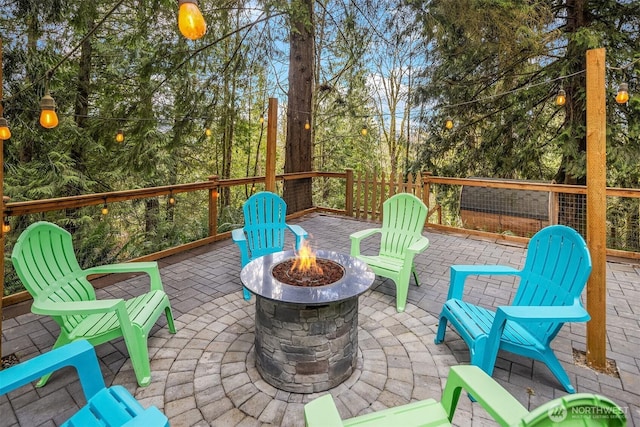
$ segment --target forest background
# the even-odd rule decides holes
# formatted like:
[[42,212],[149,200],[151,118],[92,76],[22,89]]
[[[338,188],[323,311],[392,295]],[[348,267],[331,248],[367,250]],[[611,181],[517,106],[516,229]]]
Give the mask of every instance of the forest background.
[[[303,170],[374,172],[400,176],[427,170],[438,176],[505,178],[577,184],[585,183],[585,51],[601,47],[607,48],[607,185],[640,188],[640,61],[640,2],[601,0],[381,0],[200,1],[200,8],[208,24],[207,35],[196,41],[185,40],[177,29],[177,3],[173,0],[0,0],[0,28],[3,46],[3,106],[13,137],[4,142],[4,193],[15,202],[207,180],[210,175],[228,178],[264,175],[267,101],[271,96],[280,100],[277,171],[291,172]],[[98,211],[68,211],[60,221],[82,238],[81,264],[90,265],[134,257],[206,235],[206,211],[196,208],[207,201],[183,198],[181,213],[156,198],[147,200],[105,220]],[[39,101],[48,89],[56,102],[61,124],[53,130],[38,125]],[[223,198],[222,225],[229,228],[241,222],[241,199]],[[321,188],[307,186],[283,195],[289,204],[304,209]],[[618,207],[620,214],[638,223],[639,208],[634,201]],[[613,101],[620,83],[629,83],[630,101],[620,106]],[[136,216],[143,217],[143,230],[123,232]],[[554,102],[560,89],[567,95],[563,107]],[[114,139],[120,128],[126,137],[121,144]],[[26,223],[35,218],[15,218]],[[13,223],[18,231],[26,224]]]

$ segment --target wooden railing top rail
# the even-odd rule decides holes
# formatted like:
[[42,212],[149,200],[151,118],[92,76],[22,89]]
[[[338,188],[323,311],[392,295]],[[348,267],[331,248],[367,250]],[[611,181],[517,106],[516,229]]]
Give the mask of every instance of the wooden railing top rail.
[[[140,199],[203,190],[210,190],[220,187],[229,187],[259,183],[266,181],[264,176],[219,180],[213,175],[209,181],[144,188],[64,197],[40,200],[14,202],[4,203],[4,216],[16,216],[65,209],[69,209]],[[319,177],[346,178],[346,172],[303,172],[276,175],[276,179],[281,181]]]
[[[470,178],[454,178],[429,176],[424,179],[430,183],[436,184],[455,185],[478,186],[496,188],[504,188],[526,190],[545,191],[559,193],[582,194],[586,194],[586,186],[582,185],[573,185],[530,182],[523,182],[504,180],[493,180]],[[630,188],[607,187],[605,195],[610,196],[640,198],[640,189]]]

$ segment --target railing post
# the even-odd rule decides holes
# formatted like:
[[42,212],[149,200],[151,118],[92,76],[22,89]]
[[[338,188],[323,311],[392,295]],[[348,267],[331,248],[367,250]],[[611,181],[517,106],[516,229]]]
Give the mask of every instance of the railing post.
[[354,176],[354,169],[350,168],[345,169],[346,173],[346,180],[345,203],[345,210],[347,216],[352,217],[353,215],[353,198]]
[[275,175],[277,132],[277,118],[278,102],[276,98],[269,98],[268,108],[267,135],[266,165],[265,172],[265,190],[271,192],[275,192],[276,182]]
[[[209,218],[208,222],[209,228],[209,236],[215,236],[217,233],[218,204],[219,187],[217,185],[209,190]],[[216,174],[208,177],[209,181],[217,182],[219,178]]]
[[433,174],[429,172],[423,172],[421,173],[422,177],[422,195],[423,201],[427,207],[428,209],[430,206],[430,185],[429,178]]
[[586,353],[588,365],[602,369],[606,367],[606,299],[607,295],[606,278],[606,139],[606,71],[605,48],[600,48],[586,51],[586,99],[587,191],[587,242],[592,258],[592,271],[587,284],[587,308],[591,317],[586,327]]

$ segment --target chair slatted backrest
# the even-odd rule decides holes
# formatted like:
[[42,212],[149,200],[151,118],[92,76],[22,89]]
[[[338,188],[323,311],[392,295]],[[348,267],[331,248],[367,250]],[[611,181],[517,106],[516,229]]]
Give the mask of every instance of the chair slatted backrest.
[[[518,289],[512,305],[525,306],[571,306],[578,299],[586,284],[592,268],[591,258],[585,241],[576,231],[569,227],[561,225],[555,225],[543,228],[531,238],[528,246],[525,264]],[[547,323],[527,323],[522,325],[544,343],[549,343],[555,336],[562,326],[561,322]]]
[[[35,301],[39,301],[47,299],[53,302],[67,302],[96,300],[95,290],[84,277],[72,277],[82,271],[75,256],[72,241],[71,234],[57,225],[41,221],[31,225],[20,235],[13,249],[11,258],[18,276]],[[61,327],[70,330],[85,316],[66,316],[62,319],[56,318]]]
[[399,193],[386,200],[383,205],[383,221],[381,235],[381,243],[380,254],[386,256],[402,259],[407,248],[420,237],[424,227],[427,215],[427,208],[419,198],[409,193]]
[[243,207],[245,223],[244,227],[252,259],[275,252],[283,250],[284,246],[286,223],[286,202],[274,193],[266,192],[260,192],[251,196],[245,203]]

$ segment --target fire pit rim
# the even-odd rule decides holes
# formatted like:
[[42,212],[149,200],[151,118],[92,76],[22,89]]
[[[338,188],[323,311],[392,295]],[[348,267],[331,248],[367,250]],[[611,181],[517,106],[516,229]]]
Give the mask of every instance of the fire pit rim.
[[316,257],[333,261],[341,265],[344,270],[344,276],[337,281],[327,285],[310,287],[290,285],[279,281],[272,274],[273,267],[280,263],[296,256],[295,251],[289,250],[266,255],[255,259],[248,263],[241,271],[241,283],[255,295],[275,301],[297,304],[316,305],[322,305],[355,297],[369,289],[375,279],[375,275],[369,266],[364,262],[350,255],[333,251],[321,250],[316,250]]

